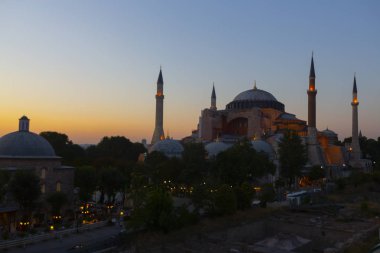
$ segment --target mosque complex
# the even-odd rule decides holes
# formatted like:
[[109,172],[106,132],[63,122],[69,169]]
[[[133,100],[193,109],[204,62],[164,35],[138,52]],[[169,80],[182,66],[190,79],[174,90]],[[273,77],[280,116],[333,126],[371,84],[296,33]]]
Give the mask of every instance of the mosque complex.
[[200,142],[204,144],[209,158],[227,149],[242,138],[248,138],[256,151],[266,153],[270,159],[278,167],[275,177],[279,175],[279,165],[278,148],[284,133],[289,130],[296,132],[307,148],[308,161],[305,167],[320,166],[325,169],[327,177],[337,177],[344,176],[349,166],[367,171],[371,168],[371,161],[362,158],[359,144],[358,109],[359,103],[356,76],[354,76],[352,99],[352,143],[344,146],[338,144],[338,136],[334,131],[327,129],[320,131],[316,128],[316,99],[317,91],[315,82],[316,78],[314,66],[314,60],[312,55],[309,77],[309,83],[307,91],[308,101],[308,121],[299,119],[293,114],[285,111],[285,105],[277,100],[271,93],[257,88],[256,83],[253,88],[240,93],[222,109],[217,110],[216,101],[216,94],[214,84],[212,90],[210,107],[202,110],[197,128],[190,137],[185,137],[181,142],[165,137],[163,129],[163,103],[164,99],[162,70],[160,69],[157,85],[156,102],[156,112],[155,127],[149,151],[160,151],[170,157],[174,156],[179,157],[183,150],[182,142]]

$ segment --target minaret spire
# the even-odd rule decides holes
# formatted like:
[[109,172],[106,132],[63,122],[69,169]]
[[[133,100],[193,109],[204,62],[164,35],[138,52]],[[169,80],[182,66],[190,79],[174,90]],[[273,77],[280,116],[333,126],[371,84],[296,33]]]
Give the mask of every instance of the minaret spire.
[[358,107],[359,103],[357,94],[356,75],[354,75],[353,90],[351,106],[352,104],[352,144],[351,142],[352,154],[351,158],[353,161],[353,166],[355,167],[359,165],[359,161],[361,156],[361,152],[359,143],[358,126]]
[[211,98],[211,105],[210,109],[213,110],[217,110],[216,103],[216,96],[214,83],[213,82],[213,86]]
[[313,54],[312,52],[311,64],[309,78],[309,89],[307,90],[308,98],[308,127],[311,128],[309,127],[315,128],[316,126],[316,97],[317,91],[315,87],[315,78],[316,80],[314,65]]
[[315,78],[316,80],[314,65],[313,52],[312,54],[309,77],[309,86],[307,91],[308,97],[308,153],[309,161],[311,165],[323,165],[323,158],[319,155],[318,148],[317,134],[316,123],[316,99],[317,91],[315,87]]
[[309,77],[311,78],[315,78],[314,62],[313,59],[313,51],[312,53],[311,64]]
[[163,99],[164,101],[163,86],[164,82],[163,79],[161,65],[159,75],[157,80],[157,84],[156,101],[156,111],[155,124],[155,128],[151,143],[152,145],[160,140],[165,139],[165,137],[163,129]]

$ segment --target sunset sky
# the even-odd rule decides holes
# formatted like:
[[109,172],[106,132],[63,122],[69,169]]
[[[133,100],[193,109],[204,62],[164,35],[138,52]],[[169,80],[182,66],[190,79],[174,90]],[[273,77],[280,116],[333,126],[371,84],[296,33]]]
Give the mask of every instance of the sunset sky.
[[150,141],[154,128],[155,98],[156,82],[161,64],[164,78],[164,130],[175,138],[183,138],[196,128],[201,110],[210,106],[212,83],[215,82],[218,109],[222,109],[239,93],[252,87],[255,79],[258,87],[271,93],[284,104],[287,112],[294,113],[298,118],[307,120],[307,89],[311,54],[314,50],[317,96],[317,126],[320,131],[327,127],[337,132],[340,139],[351,136],[351,105],[353,77],[356,71],[359,102],[359,127],[367,137],[376,138],[380,135],[380,0],[367,1],[331,0],[311,1],[198,0],[190,1],[181,0],[103,1],[92,0],[38,1],[25,1],[1,0],[0,8],[0,136],[18,129],[18,118],[26,114],[31,120],[31,132],[54,131],[65,133],[76,143],[98,143],[103,136],[122,135],[136,142],[144,138]]

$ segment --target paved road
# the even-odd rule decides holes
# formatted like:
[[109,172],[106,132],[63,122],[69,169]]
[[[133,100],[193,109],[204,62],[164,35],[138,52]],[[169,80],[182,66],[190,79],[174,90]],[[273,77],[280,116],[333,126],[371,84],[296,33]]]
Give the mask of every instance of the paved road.
[[[81,252],[90,252],[94,251],[94,246],[100,246],[97,250],[107,244],[111,246],[110,244],[115,236],[117,236],[120,230],[120,226],[114,225],[116,226],[109,226],[103,227],[85,232],[77,233],[72,234],[67,237],[64,237],[60,239],[49,240],[44,242],[28,245],[24,248],[12,248],[7,251],[10,253],[45,253],[52,252],[57,253],[70,252],[74,253]],[[71,249],[74,245],[83,245],[83,249]]]

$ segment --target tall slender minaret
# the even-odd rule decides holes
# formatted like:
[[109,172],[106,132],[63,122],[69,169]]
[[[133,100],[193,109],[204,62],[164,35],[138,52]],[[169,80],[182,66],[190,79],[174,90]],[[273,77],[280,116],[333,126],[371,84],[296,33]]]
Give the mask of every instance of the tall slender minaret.
[[315,72],[314,67],[313,54],[312,53],[311,65],[309,77],[309,89],[307,90],[308,98],[308,129],[313,131],[316,127],[316,97],[317,91],[315,88]]
[[213,82],[213,86],[211,98],[211,105],[210,109],[213,110],[217,110],[216,103],[216,96],[214,84]]
[[309,87],[307,91],[308,97],[308,139],[307,143],[308,151],[308,160],[311,165],[323,165],[323,160],[318,149],[317,133],[316,124],[316,97],[317,91],[315,88],[315,72],[314,68],[313,53],[312,55],[311,64],[309,78]]
[[354,74],[353,92],[353,96],[351,104],[352,106],[352,141],[351,145],[352,151],[352,159],[354,163],[359,162],[361,155],[358,133],[358,109],[359,101],[358,103],[357,92],[356,77]]
[[152,145],[160,140],[165,139],[165,137],[163,129],[163,102],[164,98],[163,91],[163,82],[162,71],[160,67],[160,70],[157,82],[157,92],[155,98],[156,96],[156,112],[155,123],[155,127],[151,143]]

